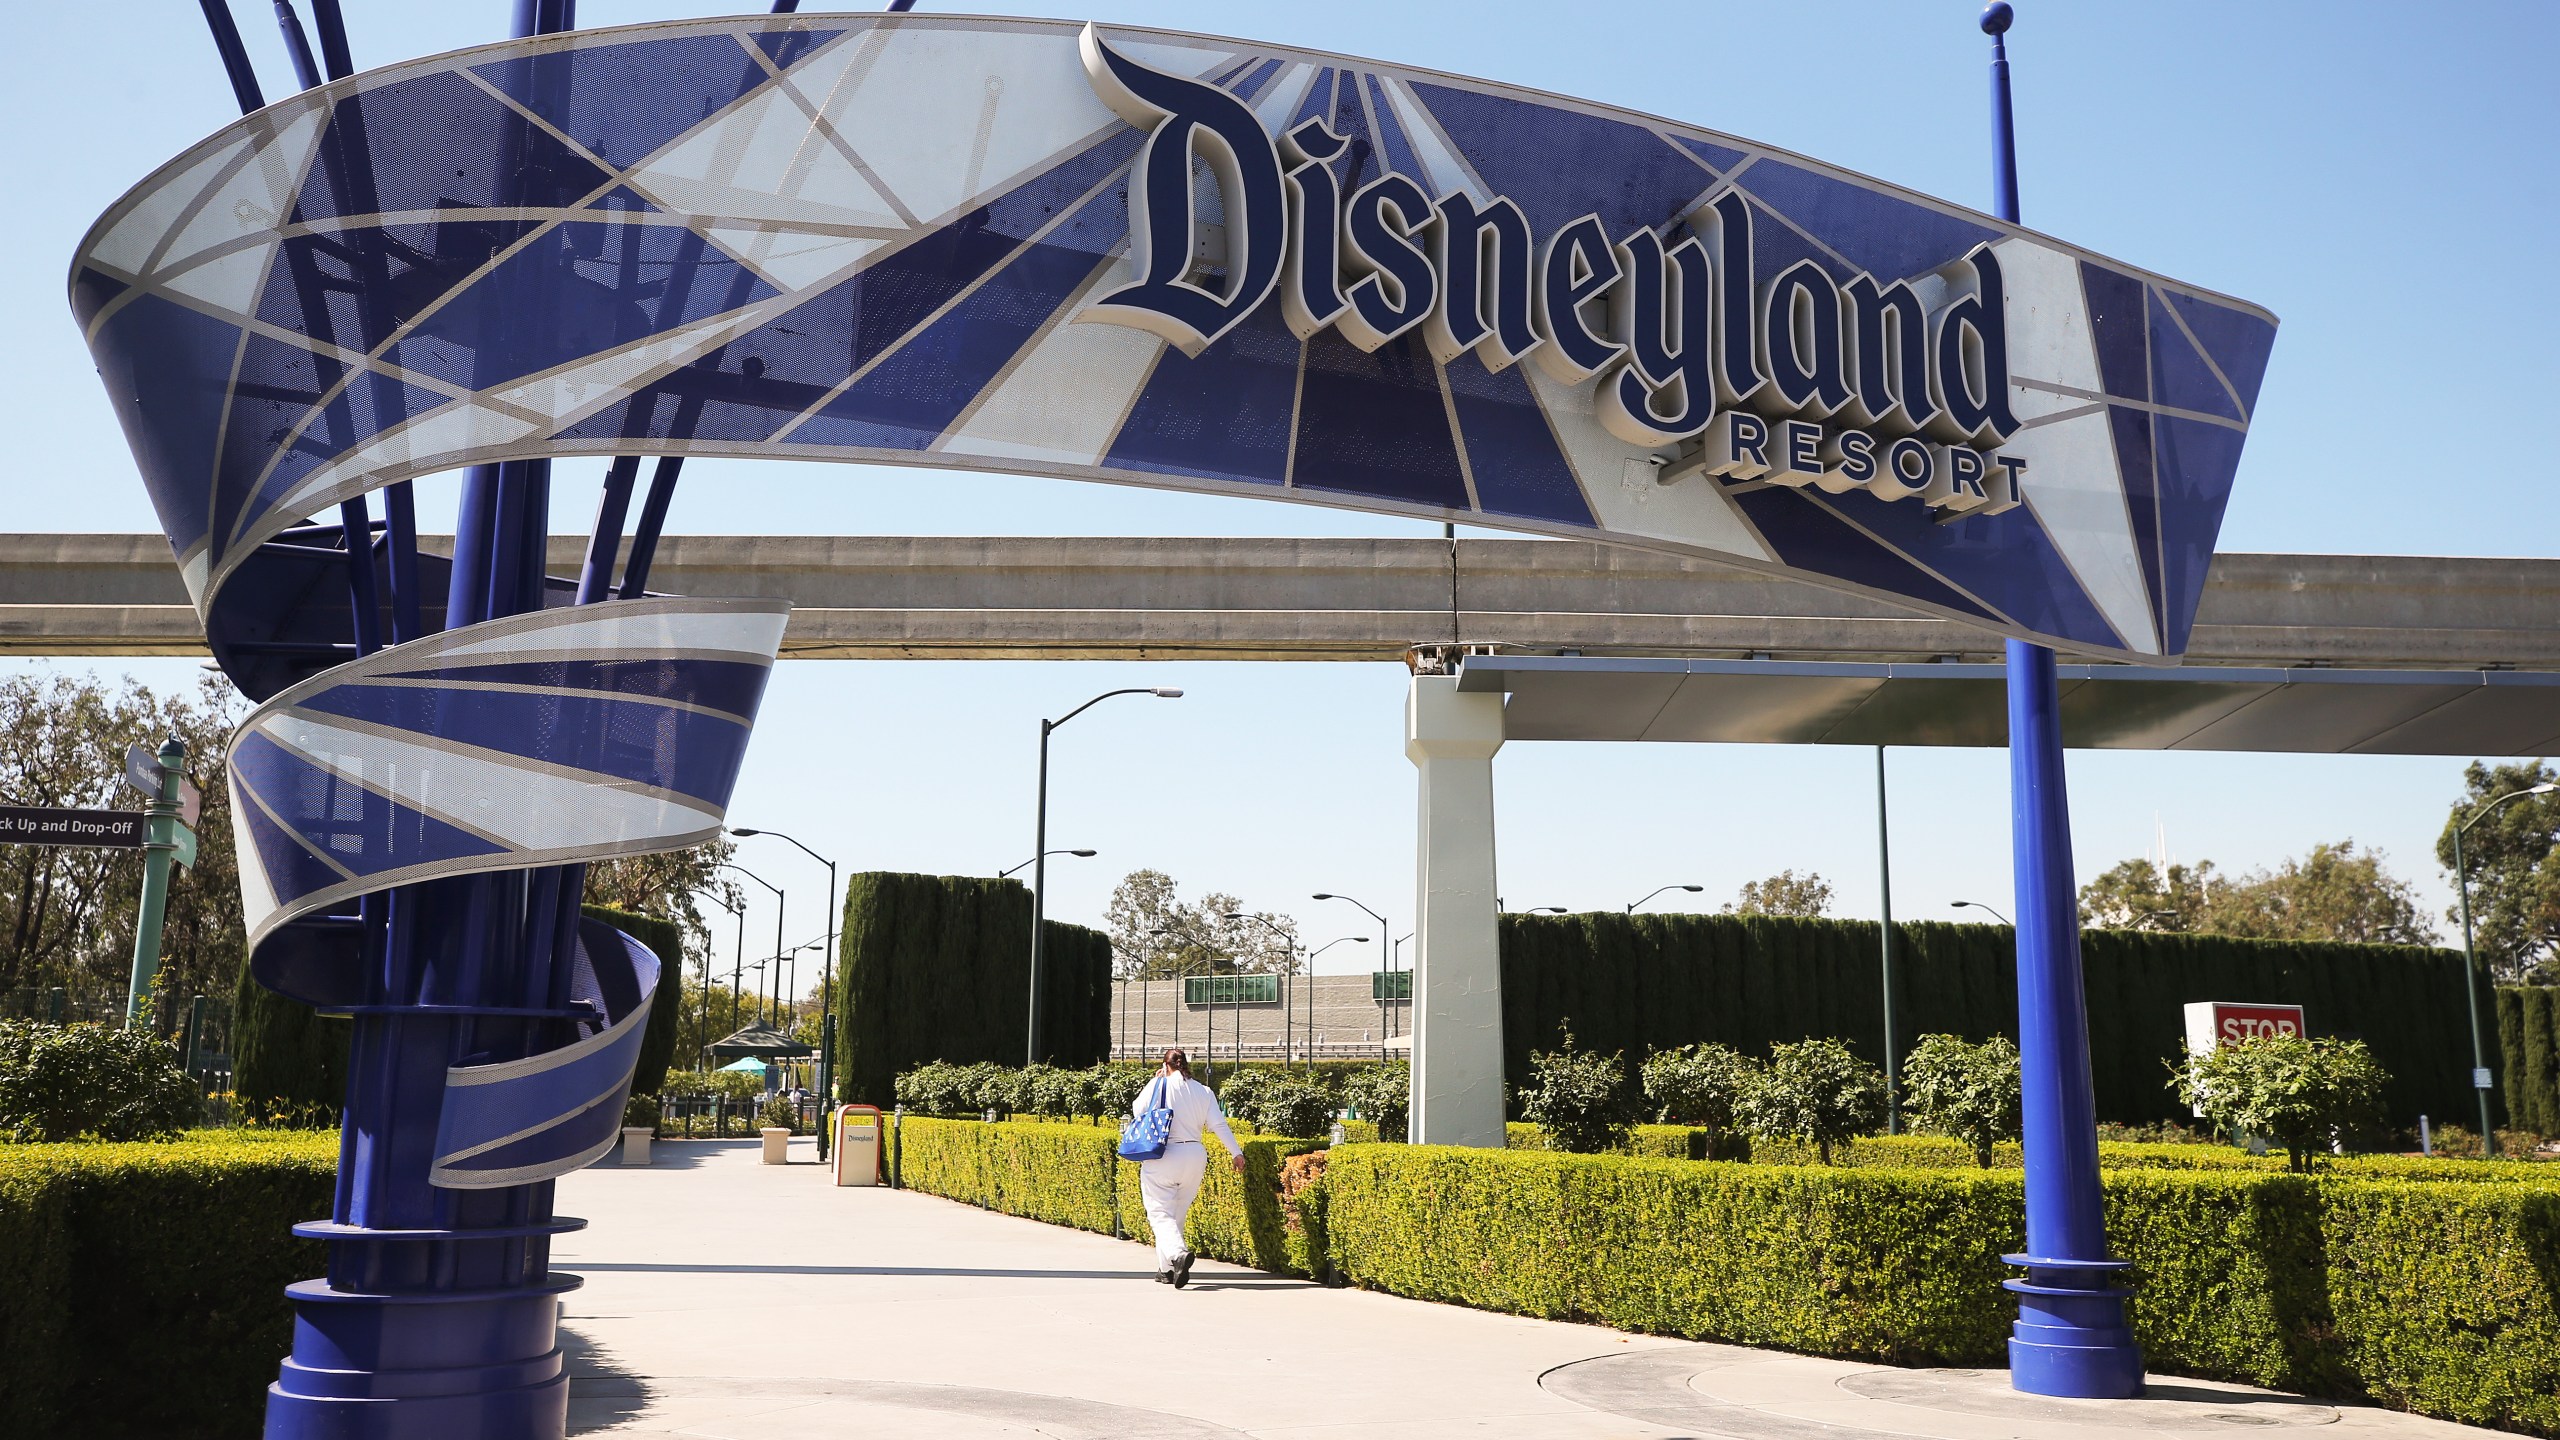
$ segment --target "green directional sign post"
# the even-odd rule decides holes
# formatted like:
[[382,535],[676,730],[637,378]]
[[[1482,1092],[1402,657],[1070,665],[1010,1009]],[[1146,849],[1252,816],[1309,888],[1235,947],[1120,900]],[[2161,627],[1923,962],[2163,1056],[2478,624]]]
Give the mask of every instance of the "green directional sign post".
[[[156,776],[141,767],[151,759],[136,747],[127,755],[127,779],[152,797],[146,807],[145,867],[127,1000],[126,1026],[130,1029],[141,1016],[160,958],[166,899],[173,863],[193,864],[196,853],[195,833],[184,822],[184,791],[191,789],[182,773],[187,748],[173,737],[158,751]],[[138,782],[156,779],[156,788],[147,788]]]

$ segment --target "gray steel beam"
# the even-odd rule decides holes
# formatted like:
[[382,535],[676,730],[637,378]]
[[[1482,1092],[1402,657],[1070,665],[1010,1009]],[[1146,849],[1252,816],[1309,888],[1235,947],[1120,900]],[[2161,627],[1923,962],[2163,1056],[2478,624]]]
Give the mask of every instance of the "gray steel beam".
[[[1754,572],[1582,542],[1494,539],[1367,539],[876,538],[677,536],[664,541],[651,579],[670,594],[786,596],[797,606],[783,650],[789,658],[1388,660],[1419,644],[1474,644],[1528,652],[1903,661],[1940,657],[1997,658],[1998,639],[1973,627]],[[2215,560],[2188,657],[2192,664],[2560,668],[2560,560],[2226,554]],[[0,655],[201,655],[202,636],[163,541],[145,535],[0,535]],[[574,573],[581,541],[554,537],[552,571]]]

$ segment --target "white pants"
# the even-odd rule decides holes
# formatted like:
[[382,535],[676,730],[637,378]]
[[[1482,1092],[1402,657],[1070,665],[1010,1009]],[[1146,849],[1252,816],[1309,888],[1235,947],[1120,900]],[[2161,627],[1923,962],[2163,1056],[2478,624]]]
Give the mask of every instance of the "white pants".
[[1202,1184],[1207,1154],[1201,1141],[1169,1143],[1162,1158],[1140,1162],[1140,1177],[1144,1208],[1153,1233],[1160,1269],[1169,1267],[1186,1249],[1182,1233],[1186,1215]]

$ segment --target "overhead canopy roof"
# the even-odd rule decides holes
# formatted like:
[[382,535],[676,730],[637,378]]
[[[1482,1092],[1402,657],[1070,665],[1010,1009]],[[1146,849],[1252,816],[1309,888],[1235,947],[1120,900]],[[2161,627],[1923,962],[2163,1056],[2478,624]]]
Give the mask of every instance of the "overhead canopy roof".
[[[2005,670],[1996,664],[1915,664],[1481,655],[1460,662],[1461,691],[1508,693],[1505,734],[1513,740],[1591,740],[1995,747],[2007,744]],[[2065,741],[2072,748],[2540,757],[2560,750],[2560,673],[2486,670],[2441,671],[2065,665],[2058,668]]]
[[809,1057],[815,1053],[812,1048],[761,1022],[755,1021],[706,1047],[714,1058],[724,1060],[748,1057],[777,1059]]

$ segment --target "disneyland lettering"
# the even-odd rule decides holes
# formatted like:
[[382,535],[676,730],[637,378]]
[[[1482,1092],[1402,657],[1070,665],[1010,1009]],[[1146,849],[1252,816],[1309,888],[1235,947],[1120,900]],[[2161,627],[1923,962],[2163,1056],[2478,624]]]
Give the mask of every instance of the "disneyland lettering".
[[[1132,283],[1101,297],[1075,318],[1141,328],[1194,356],[1278,292],[1288,326],[1303,340],[1329,327],[1365,351],[1418,331],[1442,364],[1473,351],[1493,371],[1527,360],[1563,385],[1594,381],[1597,418],[1620,441],[1661,452],[1665,479],[1699,471],[1725,479],[1919,501],[1946,518],[2014,509],[2026,460],[1996,452],[2021,426],[2010,406],[2001,264],[1987,245],[1933,275],[1887,282],[1862,272],[1843,284],[1810,259],[1765,279],[1756,273],[1750,205],[1727,189],[1665,235],[1643,227],[1612,239],[1596,215],[1582,215],[1539,242],[1515,201],[1456,192],[1435,198],[1404,174],[1384,173],[1344,195],[1333,162],[1349,145],[1319,117],[1293,126],[1275,144],[1245,105],[1219,87],[1155,71],[1111,49],[1088,24],[1081,53],[1095,92],[1129,123],[1150,130],[1130,186]],[[1224,286],[1206,285],[1194,189],[1195,158],[1204,162],[1224,198]]]

